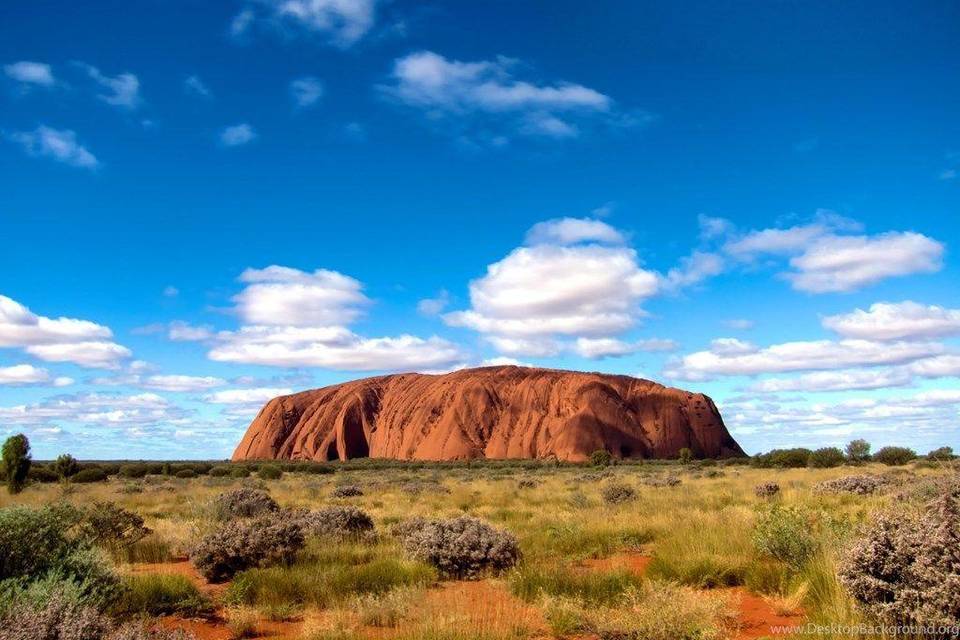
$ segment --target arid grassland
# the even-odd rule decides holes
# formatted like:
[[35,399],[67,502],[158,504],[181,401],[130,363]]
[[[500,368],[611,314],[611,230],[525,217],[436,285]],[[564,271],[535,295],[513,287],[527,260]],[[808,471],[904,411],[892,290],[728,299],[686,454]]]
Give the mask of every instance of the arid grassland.
[[[607,466],[506,463],[410,465],[367,462],[293,471],[274,465],[233,465],[209,476],[176,473],[85,482],[31,483],[19,495],[0,495],[0,541],[4,546],[0,638],[165,638],[177,628],[201,638],[283,637],[310,640],[361,638],[414,639],[595,637],[667,640],[779,636],[777,625],[834,625],[834,629],[806,627],[803,637],[862,637],[837,625],[946,621],[957,612],[955,585],[943,585],[942,572],[958,572],[957,472],[953,462],[919,461],[895,467],[873,463],[826,468],[760,469],[743,462],[636,463]],[[16,630],[53,621],[64,630],[35,636]],[[908,554],[917,561],[897,578],[897,558]]]

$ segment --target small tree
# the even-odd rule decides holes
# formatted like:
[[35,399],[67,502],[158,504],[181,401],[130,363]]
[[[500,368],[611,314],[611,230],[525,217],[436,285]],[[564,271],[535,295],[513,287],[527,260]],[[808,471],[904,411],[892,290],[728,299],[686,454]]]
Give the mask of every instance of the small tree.
[[812,452],[808,460],[808,466],[812,468],[826,468],[837,467],[844,463],[845,459],[843,452],[839,449],[835,447],[828,447],[818,449]]
[[927,458],[934,461],[949,461],[954,458],[953,449],[947,445],[933,450],[928,453]]
[[590,463],[594,466],[609,466],[611,463],[612,457],[608,450],[600,449],[590,453]]
[[679,461],[683,464],[687,464],[691,461],[692,457],[692,452],[690,448],[684,447],[679,450]]
[[846,447],[846,454],[849,461],[854,462],[864,462],[870,459],[870,454],[871,446],[865,439],[854,439]]
[[27,437],[21,433],[8,438],[4,443],[2,449],[2,459],[7,481],[8,490],[12,495],[21,492],[24,488],[31,464],[30,447]]
[[80,470],[80,464],[71,454],[66,453],[59,456],[53,464],[53,471],[58,475],[61,480],[66,480],[77,474]]
[[880,448],[873,456],[873,460],[889,466],[897,466],[906,464],[917,457],[917,454],[911,449],[905,447],[891,446]]

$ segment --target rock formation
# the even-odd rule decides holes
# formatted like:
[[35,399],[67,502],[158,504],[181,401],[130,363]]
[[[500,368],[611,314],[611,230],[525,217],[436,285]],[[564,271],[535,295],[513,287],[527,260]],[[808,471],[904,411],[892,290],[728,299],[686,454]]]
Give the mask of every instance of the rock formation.
[[689,448],[695,457],[743,456],[743,451],[729,434],[715,405],[709,397],[629,376],[504,366],[460,370],[443,375],[401,374],[368,378],[275,398],[262,408],[233,454],[233,460],[283,459],[320,461],[369,457],[415,460],[460,460],[480,458],[529,458],[583,461],[595,450],[605,449],[618,458],[675,458],[683,447]]

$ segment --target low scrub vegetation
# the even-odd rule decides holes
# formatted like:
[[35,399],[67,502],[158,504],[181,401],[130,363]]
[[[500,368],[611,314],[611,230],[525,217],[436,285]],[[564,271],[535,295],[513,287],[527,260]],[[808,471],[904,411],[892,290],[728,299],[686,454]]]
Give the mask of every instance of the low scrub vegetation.
[[459,578],[475,578],[486,572],[499,572],[514,566],[520,558],[520,549],[516,538],[508,532],[498,529],[479,519],[466,516],[445,520],[433,520],[419,519],[410,521],[395,530],[405,550],[413,557],[433,565],[443,576]]
[[212,533],[204,537],[191,553],[191,560],[198,570],[211,582],[223,582],[242,570],[253,567],[265,567],[277,564],[290,564],[304,545],[304,536],[300,525],[289,519],[264,517],[251,520],[235,520],[225,523]]

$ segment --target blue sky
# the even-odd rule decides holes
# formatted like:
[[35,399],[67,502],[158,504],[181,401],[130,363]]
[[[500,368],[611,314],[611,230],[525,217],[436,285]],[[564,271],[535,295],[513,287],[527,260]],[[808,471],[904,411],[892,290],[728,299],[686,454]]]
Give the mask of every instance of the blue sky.
[[960,8],[952,2],[688,2],[612,2],[600,7],[577,2],[476,3],[357,0],[256,0],[248,2],[140,2],[124,8],[95,0],[81,4],[61,2],[5,3],[0,11],[0,433],[28,433],[38,457],[226,458],[259,405],[271,395],[389,371],[441,371],[487,363],[507,362],[638,375],[712,394],[734,434],[751,453],[780,446],[841,444],[857,436],[882,444],[960,447],[960,293],[955,247],[960,231]]

